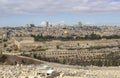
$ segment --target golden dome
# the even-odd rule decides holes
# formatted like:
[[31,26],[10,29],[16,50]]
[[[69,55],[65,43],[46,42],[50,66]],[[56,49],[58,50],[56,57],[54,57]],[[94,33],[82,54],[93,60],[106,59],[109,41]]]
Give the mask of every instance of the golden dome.
[[69,33],[66,29],[64,32],[64,34],[68,34]]

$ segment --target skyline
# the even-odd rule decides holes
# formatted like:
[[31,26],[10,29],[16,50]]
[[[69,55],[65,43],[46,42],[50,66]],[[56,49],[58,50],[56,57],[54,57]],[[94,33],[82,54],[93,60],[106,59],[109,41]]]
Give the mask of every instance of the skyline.
[[88,24],[105,25],[120,25],[120,21],[119,23],[120,17],[120,0],[73,0],[65,0],[67,1],[61,0],[43,0],[45,1],[39,0],[30,0],[32,1],[26,0],[25,1],[23,0],[18,1],[14,0],[0,0],[0,22],[0,26],[19,26],[27,24],[31,24],[32,23],[36,25],[40,25],[42,21],[48,21],[54,23],[58,23],[63,22],[67,24],[75,24],[80,21],[84,24]]

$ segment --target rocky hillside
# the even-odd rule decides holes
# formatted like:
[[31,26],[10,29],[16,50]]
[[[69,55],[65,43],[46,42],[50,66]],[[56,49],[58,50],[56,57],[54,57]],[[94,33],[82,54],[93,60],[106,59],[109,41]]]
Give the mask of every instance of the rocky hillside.
[[11,65],[22,64],[26,65],[33,64],[42,64],[43,62],[39,60],[34,59],[27,57],[20,56],[12,55],[0,55],[0,64],[5,65]]

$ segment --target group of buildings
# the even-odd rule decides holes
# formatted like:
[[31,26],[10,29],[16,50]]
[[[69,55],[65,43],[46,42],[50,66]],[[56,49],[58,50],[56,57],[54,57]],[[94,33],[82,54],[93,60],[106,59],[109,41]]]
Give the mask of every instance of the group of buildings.
[[[18,51],[22,53],[23,52],[28,52],[28,54],[33,54],[38,56],[39,57],[43,57],[55,59],[64,59],[68,58],[71,60],[75,60],[73,59],[79,60],[77,59],[82,60],[88,61],[95,60],[106,60],[104,59],[108,54],[112,53],[119,54],[119,49],[120,43],[119,39],[106,40],[106,39],[90,41],[91,40],[81,41],[61,41],[57,40],[49,41],[38,41],[40,42],[35,41],[33,37],[30,36],[33,35],[42,35],[40,34],[44,35],[42,36],[49,35],[57,37],[67,35],[84,36],[87,34],[93,33],[93,32],[97,34],[104,35],[119,35],[119,33],[120,27],[102,27],[90,26],[92,27],[86,26],[67,26],[62,27],[56,26],[50,27],[48,22],[46,22],[46,25],[49,25],[45,27],[36,27],[33,25],[29,27],[22,27],[0,28],[1,32],[1,41],[5,40],[9,40],[8,41],[4,43],[8,46],[4,49],[9,52],[10,51]],[[80,23],[79,23],[80,25],[82,24]]]

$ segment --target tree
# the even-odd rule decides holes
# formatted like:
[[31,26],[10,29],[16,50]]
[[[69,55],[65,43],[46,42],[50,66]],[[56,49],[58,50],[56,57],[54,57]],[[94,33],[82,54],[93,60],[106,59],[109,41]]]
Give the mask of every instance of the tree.
[[58,45],[55,46],[57,47],[55,48],[60,49],[60,46]]

